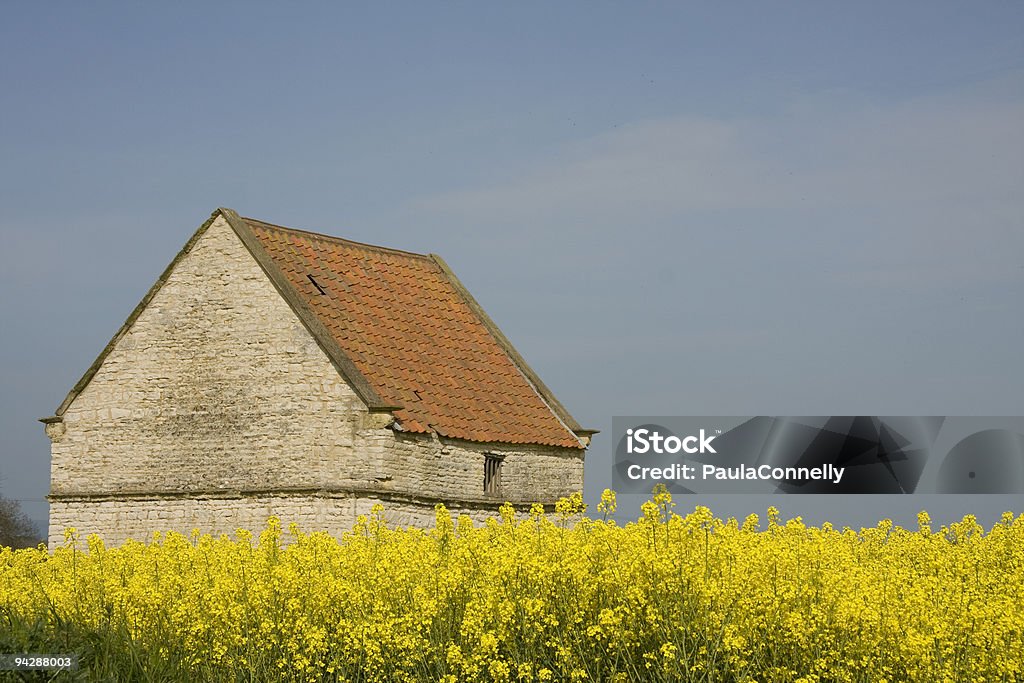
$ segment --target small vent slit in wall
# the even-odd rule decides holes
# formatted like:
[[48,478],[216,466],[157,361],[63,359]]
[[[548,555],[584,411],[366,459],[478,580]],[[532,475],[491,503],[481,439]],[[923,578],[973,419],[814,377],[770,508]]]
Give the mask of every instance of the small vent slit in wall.
[[326,295],[327,293],[325,289],[317,282],[311,274],[308,274],[307,276],[310,282],[311,282],[321,295]]

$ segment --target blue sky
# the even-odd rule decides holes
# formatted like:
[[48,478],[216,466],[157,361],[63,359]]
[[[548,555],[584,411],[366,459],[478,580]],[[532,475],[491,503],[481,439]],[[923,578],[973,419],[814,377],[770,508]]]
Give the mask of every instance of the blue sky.
[[[1024,5],[1017,3],[564,3],[156,4],[10,3],[0,22],[0,370],[0,494],[21,499],[33,518],[45,519],[49,445],[36,418],[49,415],[194,229],[219,205],[274,222],[415,251],[440,253],[582,424],[608,431],[615,414],[1024,414],[1024,192]],[[593,503],[610,478],[610,445],[598,437],[588,457],[586,498]]]

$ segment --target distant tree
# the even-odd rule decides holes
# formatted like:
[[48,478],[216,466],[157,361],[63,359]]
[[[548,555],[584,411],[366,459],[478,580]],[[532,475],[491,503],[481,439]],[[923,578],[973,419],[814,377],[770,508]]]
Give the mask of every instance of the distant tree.
[[43,540],[36,526],[32,521],[22,510],[18,501],[0,498],[0,546],[8,546],[14,548],[21,548],[34,547]]

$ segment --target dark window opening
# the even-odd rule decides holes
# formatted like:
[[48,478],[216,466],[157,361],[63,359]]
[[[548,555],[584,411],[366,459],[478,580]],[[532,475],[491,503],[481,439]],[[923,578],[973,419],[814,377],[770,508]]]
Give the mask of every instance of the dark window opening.
[[317,282],[311,274],[308,274],[307,276],[309,280],[319,292],[322,295],[326,295],[327,293],[325,289]]
[[501,467],[503,460],[503,456],[492,454],[485,454],[484,471],[484,494],[496,495],[501,492]]

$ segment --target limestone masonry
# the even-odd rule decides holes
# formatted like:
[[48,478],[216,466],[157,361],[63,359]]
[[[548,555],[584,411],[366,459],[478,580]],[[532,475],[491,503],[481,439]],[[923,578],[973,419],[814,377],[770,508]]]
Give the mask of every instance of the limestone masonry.
[[220,209],[200,228],[56,412],[43,420],[52,445],[49,544],[61,543],[65,527],[101,535],[108,544],[147,538],[155,531],[233,533],[238,527],[258,532],[271,514],[304,528],[340,534],[380,501],[390,523],[430,525],[436,502],[477,519],[492,515],[501,502],[549,504],[582,488],[584,452],[593,431],[581,428],[543,385],[438,257],[411,254],[273,226]]

